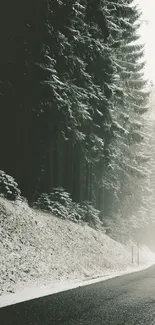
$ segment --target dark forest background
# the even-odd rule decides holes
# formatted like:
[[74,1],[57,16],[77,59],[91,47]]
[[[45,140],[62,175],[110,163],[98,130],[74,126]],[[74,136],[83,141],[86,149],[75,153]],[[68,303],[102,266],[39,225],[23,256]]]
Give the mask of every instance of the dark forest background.
[[35,0],[28,1],[18,0],[12,1],[2,0],[0,7],[0,37],[1,41],[0,60],[0,169],[15,178],[18,183],[22,193],[30,202],[34,202],[41,193],[50,193],[55,188],[61,187],[69,193],[74,202],[89,201],[94,208],[100,211],[100,220],[106,225],[112,225],[113,230],[119,222],[143,226],[143,221],[148,222],[148,212],[152,206],[149,200],[145,200],[148,196],[150,177],[149,171],[150,161],[149,153],[150,149],[148,126],[146,119],[149,95],[148,85],[144,77],[144,46],[140,43],[139,29],[141,22],[141,13],[133,0]]

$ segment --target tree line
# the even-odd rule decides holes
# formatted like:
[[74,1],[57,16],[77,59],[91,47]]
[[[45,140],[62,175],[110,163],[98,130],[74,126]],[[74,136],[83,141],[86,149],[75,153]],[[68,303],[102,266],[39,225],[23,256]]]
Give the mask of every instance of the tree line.
[[148,160],[143,149],[146,140],[145,119],[149,94],[146,81],[144,77],[144,46],[140,42],[139,32],[141,12],[133,0],[42,0],[22,1],[16,0],[10,3],[6,1],[1,4],[0,17],[1,48],[0,55],[0,115],[1,125],[0,132],[1,164],[0,168],[16,178],[23,195],[31,202],[35,200],[40,193],[50,193],[54,188],[62,187],[70,194],[73,201],[78,202],[89,201],[96,209],[100,210],[100,218],[105,226],[115,229],[118,224],[125,225],[126,220],[130,221],[141,205],[142,196],[138,194],[148,176]]

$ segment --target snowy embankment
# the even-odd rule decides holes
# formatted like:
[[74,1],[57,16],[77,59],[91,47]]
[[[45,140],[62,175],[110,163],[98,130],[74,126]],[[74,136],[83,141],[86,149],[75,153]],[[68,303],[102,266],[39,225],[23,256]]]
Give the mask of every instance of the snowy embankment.
[[[90,278],[97,279],[95,281],[138,270],[154,263],[155,259],[155,255],[145,247],[140,252],[140,269],[136,264],[132,266],[131,247],[127,247],[113,240],[103,233],[95,230],[86,225],[82,225],[76,224],[70,221],[62,220],[40,211],[30,209],[25,203],[18,202],[12,203],[0,197],[0,296],[0,306],[11,303],[28,299],[74,287],[91,282]],[[11,300],[7,299],[9,293]]]

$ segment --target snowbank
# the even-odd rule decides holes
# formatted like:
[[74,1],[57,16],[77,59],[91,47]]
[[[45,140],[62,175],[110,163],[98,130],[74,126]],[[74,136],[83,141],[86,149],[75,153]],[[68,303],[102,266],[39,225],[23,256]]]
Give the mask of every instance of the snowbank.
[[[80,282],[93,278],[104,277],[110,277],[121,274],[125,269],[127,273],[133,269],[131,254],[131,247],[127,247],[113,240],[103,233],[95,230],[86,225],[79,225],[72,222],[59,219],[49,214],[34,210],[29,208],[26,203],[17,202],[12,203],[0,197],[0,250],[1,254],[0,261],[0,293],[5,301],[5,295],[17,292],[27,292],[27,297],[32,297],[32,287],[36,292],[35,297],[41,292],[52,292],[59,291],[63,288],[78,286]],[[143,267],[148,263],[153,263],[155,260],[155,255],[149,251],[147,247],[144,247],[140,253],[140,261]]]

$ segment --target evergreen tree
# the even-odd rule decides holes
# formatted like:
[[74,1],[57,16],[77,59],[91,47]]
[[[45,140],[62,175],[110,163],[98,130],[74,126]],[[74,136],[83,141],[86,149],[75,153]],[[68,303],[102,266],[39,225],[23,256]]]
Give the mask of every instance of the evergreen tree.
[[[110,21],[111,25],[111,33],[113,52],[113,61],[115,69],[114,82],[112,86],[113,93],[112,104],[112,110],[111,112],[113,120],[112,128],[113,132],[113,137],[109,147],[109,163],[107,167],[104,179],[104,185],[107,189],[107,197],[105,201],[107,205],[106,214],[102,215],[108,220],[104,223],[112,223],[112,227],[121,219],[125,219],[127,224],[132,217],[132,215],[136,210],[135,179],[136,178],[139,186],[143,177],[147,174],[144,162],[140,154],[138,154],[137,149],[142,143],[144,138],[143,121],[142,114],[147,111],[147,102],[149,93],[146,89],[146,81],[144,80],[143,71],[144,64],[141,60],[144,53],[144,47],[136,42],[139,38],[138,31],[140,14],[137,7],[132,5],[133,1],[127,2],[121,2],[110,5],[109,10],[114,12],[113,21]],[[137,191],[140,189],[137,185]]]
[[106,0],[61,0],[43,0],[22,3],[16,0],[10,5],[10,12],[6,1],[0,18],[1,26],[0,79],[0,103],[1,107],[0,118],[4,121],[0,131],[1,147],[1,164],[0,168],[15,177],[24,195],[30,200],[35,200],[38,194],[42,192],[52,193],[53,188],[62,187],[70,194],[72,199],[77,202],[90,201],[96,209],[101,211],[100,217],[104,224],[110,223],[113,228],[120,222],[131,222],[131,216],[138,211],[141,201],[138,191],[142,192],[144,179],[148,180],[148,165],[147,155],[144,149],[147,136],[143,114],[147,112],[148,93],[143,74],[144,64],[143,60],[144,48],[139,42],[140,13],[133,0],[110,1]]

